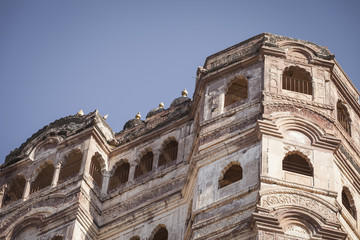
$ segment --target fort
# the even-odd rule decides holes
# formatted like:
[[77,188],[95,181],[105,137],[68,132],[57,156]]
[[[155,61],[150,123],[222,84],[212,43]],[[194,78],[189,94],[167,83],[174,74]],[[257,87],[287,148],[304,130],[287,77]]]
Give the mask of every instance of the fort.
[[262,33],[208,57],[203,66],[197,69],[194,95],[190,98],[185,88],[167,109],[162,103],[143,117],[138,114],[126,123],[120,132],[116,134],[97,111],[86,114],[82,112],[56,120],[35,133],[8,155],[0,168],[0,239],[13,240],[33,239],[162,240],[258,239],[263,240],[305,239],[352,240],[360,239],[360,117],[359,93],[327,48],[307,41],[266,33]]

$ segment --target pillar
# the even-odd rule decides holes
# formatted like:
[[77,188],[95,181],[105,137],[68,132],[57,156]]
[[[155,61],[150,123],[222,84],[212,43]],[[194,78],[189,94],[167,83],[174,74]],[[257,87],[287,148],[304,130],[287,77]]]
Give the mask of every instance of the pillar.
[[109,171],[103,171],[102,176],[103,174],[103,180],[102,184],[101,193],[102,196],[106,196],[109,183],[110,178],[111,176]]
[[23,197],[22,197],[24,201],[27,200],[30,193],[30,184],[31,178],[27,178],[29,179],[26,179],[25,187],[24,190]]
[[51,185],[53,186],[51,187],[55,187],[57,185],[60,173],[61,165],[60,161],[59,163],[56,164],[54,173]]

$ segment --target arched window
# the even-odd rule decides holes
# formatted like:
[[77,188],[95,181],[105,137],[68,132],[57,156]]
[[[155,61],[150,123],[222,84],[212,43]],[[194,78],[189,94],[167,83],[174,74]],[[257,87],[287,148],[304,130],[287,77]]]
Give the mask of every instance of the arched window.
[[65,161],[62,165],[60,172],[59,181],[59,183],[64,181],[75,176],[79,173],[82,161],[82,154],[79,150],[71,152],[66,158]]
[[152,240],[167,240],[168,238],[168,232],[166,228],[165,227],[161,227],[155,234]]
[[135,178],[139,177],[140,176],[145,174],[146,173],[151,171],[152,170],[153,158],[153,153],[151,152],[147,152],[141,159],[138,165],[136,166],[135,171]]
[[13,234],[10,239],[13,240],[24,240],[35,239],[39,239],[38,232],[39,234],[39,221],[38,221],[34,223],[28,223],[24,222],[19,224],[21,226],[16,226]]
[[173,161],[176,161],[177,157],[178,148],[178,144],[177,141],[173,140],[168,143],[167,144],[161,152],[159,159],[159,160],[158,166],[161,166]]
[[9,188],[5,191],[5,195],[3,200],[3,204],[5,205],[22,198],[26,182],[24,177],[18,175],[12,182],[8,184]]
[[287,155],[283,160],[282,166],[283,170],[300,174],[308,176],[313,176],[313,169],[310,163],[302,156],[296,153],[292,153],[292,154]]
[[63,237],[61,236],[55,236],[50,239],[52,240],[63,240]]
[[357,215],[356,210],[352,196],[349,190],[345,188],[342,191],[342,203],[343,205],[352,216],[356,221]]
[[226,107],[230,105],[240,101],[247,98],[248,96],[248,83],[246,78],[242,77],[238,77],[234,79],[228,89],[225,95],[225,102],[224,106]]
[[129,239],[131,240],[140,240],[140,237],[138,236],[134,236]]
[[101,188],[102,186],[102,180],[101,165],[100,161],[101,156],[97,154],[96,154],[92,157],[90,166],[90,170],[89,172],[98,188]]
[[284,70],[282,78],[283,82],[282,88],[286,90],[312,95],[312,78],[310,74],[304,69],[297,66],[293,66],[289,67]]
[[46,187],[51,185],[54,171],[54,167],[52,163],[45,163],[45,165],[41,171],[39,173],[34,181],[32,182],[31,187],[30,193],[33,193]]
[[110,181],[108,189],[109,192],[117,188],[122,184],[126,183],[128,180],[129,174],[130,164],[126,162],[123,162],[122,164],[117,167],[113,175],[110,179]]
[[350,116],[348,112],[346,107],[339,101],[337,104],[337,118],[342,127],[347,131],[350,136],[351,134],[351,121]]
[[239,164],[235,164],[226,170],[219,182],[219,188],[222,188],[238,181],[242,179],[242,169],[240,165]]

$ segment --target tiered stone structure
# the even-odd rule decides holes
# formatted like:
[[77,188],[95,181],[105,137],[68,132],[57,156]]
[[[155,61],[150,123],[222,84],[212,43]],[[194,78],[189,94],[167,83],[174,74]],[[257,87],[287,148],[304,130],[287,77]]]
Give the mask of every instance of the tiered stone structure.
[[97,111],[85,115],[81,112],[55,121],[37,132],[7,156],[0,173],[0,239],[126,239],[130,240],[197,239],[259,239],[263,240],[298,239],[360,239],[359,213],[360,205],[360,114],[359,93],[338,64],[328,49],[310,42],[264,33],[208,57],[203,67],[198,67],[195,91],[191,100],[185,91],[165,109],[163,103],[148,113],[144,121],[139,114],[126,123],[122,131],[114,133]]

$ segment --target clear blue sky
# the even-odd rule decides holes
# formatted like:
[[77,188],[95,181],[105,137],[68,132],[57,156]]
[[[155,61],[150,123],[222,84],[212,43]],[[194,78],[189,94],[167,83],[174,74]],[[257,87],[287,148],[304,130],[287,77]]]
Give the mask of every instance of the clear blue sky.
[[203,64],[206,57],[223,49],[263,32],[267,32],[311,41],[329,48],[349,77],[359,89],[360,85],[359,57],[360,21],[360,1],[356,0],[337,1],[325,0],[282,1],[278,0],[267,1],[194,1],[104,1],[80,0],[74,1],[0,0],[0,164],[10,151],[18,147],[30,136],[44,126],[62,117],[75,114],[81,108],[86,113],[98,109],[102,115],[109,114],[108,122],[115,132],[120,131],[126,121],[132,118],[140,111],[144,119],[149,110],[156,107],[162,101],[167,108],[175,97],[179,96],[182,89],[187,88],[191,97],[193,93],[197,66]]

